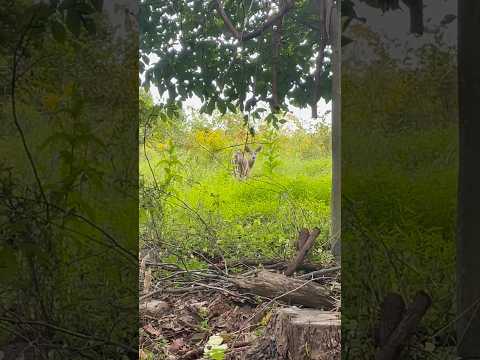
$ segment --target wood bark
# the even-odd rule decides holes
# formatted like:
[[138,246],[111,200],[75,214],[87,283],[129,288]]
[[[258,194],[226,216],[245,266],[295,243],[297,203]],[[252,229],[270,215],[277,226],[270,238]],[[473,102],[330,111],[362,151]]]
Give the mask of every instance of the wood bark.
[[478,258],[480,251],[480,223],[479,219],[480,209],[480,168],[479,164],[480,152],[480,122],[478,118],[480,113],[480,48],[478,44],[478,35],[480,31],[480,1],[458,1],[458,22],[459,26],[458,43],[459,114],[459,182],[458,207],[457,273],[457,309],[459,321],[457,321],[458,355],[464,358],[480,358],[480,312],[479,308],[480,290],[479,282],[480,274],[480,262]]
[[283,275],[267,271],[260,271],[255,277],[249,278],[235,278],[231,281],[245,292],[252,293],[261,296],[275,299],[289,304],[300,305],[312,308],[321,309],[331,309],[336,305],[334,299],[330,296],[330,292],[327,288],[310,281],[297,280]]
[[385,298],[382,304],[380,312],[380,322],[378,331],[378,335],[377,344],[380,348],[384,347],[387,343],[389,338],[393,332],[397,327],[401,321],[403,317],[406,306],[404,300],[399,294],[395,293],[389,293]]
[[247,360],[259,359],[268,360],[296,360],[300,359],[323,360],[331,360],[340,359],[341,353],[341,338],[340,315],[339,313],[307,309],[290,308],[286,308],[278,311],[272,318],[266,330],[266,337],[255,347],[249,350],[242,359]]
[[308,229],[304,228],[300,230],[299,234],[295,247],[297,251],[301,249],[302,249],[308,238],[310,233]]

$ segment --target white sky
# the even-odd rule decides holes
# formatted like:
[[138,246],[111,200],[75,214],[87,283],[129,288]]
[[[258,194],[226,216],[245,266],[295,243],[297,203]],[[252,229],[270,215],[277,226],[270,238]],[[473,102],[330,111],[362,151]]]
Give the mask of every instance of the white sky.
[[[409,27],[410,21],[409,10],[400,2],[401,8],[394,11],[383,12],[364,3],[356,2],[355,7],[358,16],[366,18],[369,29],[381,36],[391,56],[396,59],[401,60],[406,57],[407,49],[415,50],[425,45],[435,43],[434,38],[435,37],[434,30],[439,27],[444,17],[448,14],[457,15],[457,1],[445,0],[424,0],[424,22],[425,28],[424,34],[420,37],[410,33]],[[457,40],[457,19],[445,26],[441,26],[439,30],[443,35],[444,46],[456,46]],[[361,54],[355,53],[355,44],[352,44],[342,49],[343,56],[347,56],[351,55],[357,58],[365,61],[373,59],[372,54],[368,52],[365,43],[358,44],[358,48],[364,52]],[[416,59],[413,52],[410,53],[411,62],[414,66]]]

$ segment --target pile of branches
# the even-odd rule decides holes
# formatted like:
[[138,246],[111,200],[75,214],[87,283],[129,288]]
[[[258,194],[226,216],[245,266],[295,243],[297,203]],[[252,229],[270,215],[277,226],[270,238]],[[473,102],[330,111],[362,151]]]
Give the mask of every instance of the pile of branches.
[[338,311],[340,307],[340,266],[321,268],[317,265],[303,262],[319,233],[318,228],[311,231],[305,229],[300,232],[296,245],[297,251],[296,255],[290,262],[280,261],[257,261],[247,260],[229,264],[222,260],[216,262],[205,258],[210,263],[203,269],[194,270],[183,268],[177,264],[152,261],[147,257],[143,258],[140,267],[140,285],[143,290],[140,297],[141,328],[140,353],[146,359],[149,352],[156,354],[161,353],[168,359],[198,359],[205,355],[209,340],[213,336],[220,336],[226,348],[225,359],[239,359],[257,341],[275,308],[290,306],[304,307],[332,311]]

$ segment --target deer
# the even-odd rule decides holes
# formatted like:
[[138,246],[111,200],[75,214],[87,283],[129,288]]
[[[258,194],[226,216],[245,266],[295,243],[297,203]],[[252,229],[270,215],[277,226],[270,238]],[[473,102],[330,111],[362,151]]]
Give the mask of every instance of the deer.
[[237,179],[243,180],[247,178],[249,174],[255,163],[257,155],[262,149],[262,144],[253,152],[247,144],[243,152],[239,150],[234,153],[232,160],[233,170],[233,174]]

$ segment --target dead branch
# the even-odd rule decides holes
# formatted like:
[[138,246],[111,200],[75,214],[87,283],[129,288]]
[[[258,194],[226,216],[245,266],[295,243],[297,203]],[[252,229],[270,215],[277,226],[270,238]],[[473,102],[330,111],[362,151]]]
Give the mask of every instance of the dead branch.
[[329,268],[314,271],[300,276],[295,277],[298,279],[308,279],[313,278],[317,276],[324,275],[336,272],[340,270],[341,270],[341,266],[337,266]]
[[398,324],[386,341],[384,346],[377,351],[375,358],[377,360],[393,360],[398,359],[406,343],[415,330],[419,323],[431,304],[431,299],[425,292],[420,291],[416,296],[413,302],[411,303],[402,319]]
[[[315,240],[320,233],[320,228],[314,228],[311,233],[307,231],[309,230],[304,229],[300,232],[298,244],[303,244],[292,263],[290,264],[285,272],[285,276],[291,276],[296,270],[300,266],[308,252],[312,247]],[[308,232],[308,237],[305,241],[303,239]]]
[[385,346],[389,338],[395,329],[401,321],[404,314],[406,305],[403,299],[400,294],[394,293],[388,293],[385,297],[380,310],[380,321],[377,332],[376,337],[377,337],[376,341],[377,345],[381,348]]

